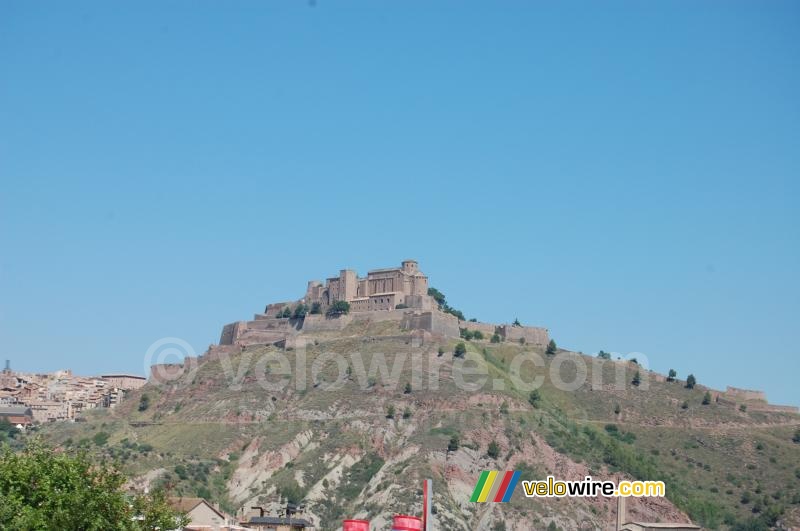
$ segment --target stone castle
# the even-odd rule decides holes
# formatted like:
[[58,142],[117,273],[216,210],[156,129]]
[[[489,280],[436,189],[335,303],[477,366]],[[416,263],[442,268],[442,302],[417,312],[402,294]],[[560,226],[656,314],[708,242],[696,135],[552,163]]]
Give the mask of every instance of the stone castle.
[[391,310],[401,307],[424,309],[432,309],[432,299],[428,294],[428,278],[419,271],[418,264],[415,260],[404,260],[399,268],[376,269],[368,272],[366,278],[358,278],[356,272],[351,270],[341,270],[338,277],[328,278],[324,286],[320,281],[309,281],[305,299],[307,304],[319,304],[325,307],[339,300],[349,302],[351,311],[368,311]]
[[[218,346],[268,344],[291,345],[295,338],[304,333],[341,330],[353,322],[397,321],[401,329],[426,333],[441,339],[460,336],[460,329],[479,330],[489,337],[496,333],[502,340],[517,341],[535,346],[545,346],[549,340],[548,330],[544,328],[493,324],[462,321],[455,316],[441,310],[438,304],[428,293],[428,277],[421,272],[416,260],[404,260],[399,267],[369,270],[364,278],[352,270],[342,269],[338,276],[327,278],[324,283],[318,280],[309,281],[303,299],[267,304],[264,313],[256,314],[252,321],[238,321],[224,326]],[[340,300],[349,303],[349,313],[330,316],[328,310]]]

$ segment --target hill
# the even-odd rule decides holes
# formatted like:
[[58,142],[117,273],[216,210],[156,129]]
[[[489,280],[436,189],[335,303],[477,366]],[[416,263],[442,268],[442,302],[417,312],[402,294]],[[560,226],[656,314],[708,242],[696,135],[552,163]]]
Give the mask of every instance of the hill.
[[[608,528],[615,520],[615,503],[611,498],[527,499],[518,488],[509,503],[469,503],[470,495],[482,470],[521,470],[524,479],[541,479],[550,474],[562,479],[629,478],[666,481],[667,498],[629,500],[628,510],[635,519],[650,521],[693,521],[709,528],[725,528],[746,522],[753,525],[800,525],[800,445],[793,441],[800,419],[791,412],[761,411],[722,399],[703,404],[706,391],[700,384],[689,390],[682,381],[669,381],[630,362],[606,361],[563,350],[550,357],[539,347],[508,341],[464,340],[408,332],[394,322],[354,321],[341,330],[308,333],[293,347],[250,345],[211,357],[160,384],[150,382],[115,409],[91,412],[82,423],[49,425],[42,431],[54,444],[82,448],[118,460],[139,484],[167,484],[177,494],[202,496],[218,502],[231,513],[256,505],[276,507],[281,499],[306,502],[308,514],[321,529],[336,529],[344,517],[366,517],[387,529],[392,513],[421,513],[421,480],[433,478],[435,519],[439,529],[543,529],[552,522],[561,529]],[[544,377],[537,396],[517,384]],[[581,378],[585,366],[585,384],[568,391],[563,385]],[[523,354],[539,356],[543,365],[520,361]],[[463,340],[467,351],[463,359],[453,354]],[[485,376],[465,374],[464,367],[485,372]],[[642,381],[638,386],[630,384],[638,370]]]

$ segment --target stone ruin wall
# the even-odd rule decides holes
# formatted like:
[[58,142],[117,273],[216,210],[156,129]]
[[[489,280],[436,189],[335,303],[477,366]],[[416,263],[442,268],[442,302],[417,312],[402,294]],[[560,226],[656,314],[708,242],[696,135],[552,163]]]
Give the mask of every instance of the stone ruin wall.
[[409,330],[424,330],[441,337],[459,337],[460,333],[459,328],[459,322],[456,317],[439,311],[425,312],[416,312],[413,311],[404,313],[401,323],[401,328]]
[[150,374],[148,379],[148,383],[152,383],[161,384],[175,381],[181,378],[186,372],[196,368],[199,363],[199,359],[194,356],[186,356],[182,363],[165,363],[152,365],[150,369]]
[[498,325],[487,323],[464,321],[459,321],[457,326],[472,331],[480,331],[487,339],[496,333],[502,337],[505,341],[519,342],[522,338],[526,344],[538,346],[546,346],[550,340],[548,329],[544,328],[524,326]]
[[725,393],[726,397],[732,399],[750,401],[748,400],[768,402],[766,396],[763,391],[743,389],[727,386]]
[[507,341],[519,342],[523,338],[525,343],[530,345],[545,346],[549,343],[549,331],[545,328],[522,326],[503,325],[498,327],[498,334]]

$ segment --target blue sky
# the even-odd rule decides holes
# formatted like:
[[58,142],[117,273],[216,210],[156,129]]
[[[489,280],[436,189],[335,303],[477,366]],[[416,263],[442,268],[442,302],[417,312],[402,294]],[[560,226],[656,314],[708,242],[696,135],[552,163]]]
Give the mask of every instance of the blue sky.
[[10,0],[0,3],[0,338],[2,353],[19,370],[48,371],[66,367],[85,374],[113,371],[143,372],[142,357],[150,344],[166,335],[186,339],[198,352],[217,340],[223,323],[248,318],[270,301],[302,296],[307,279],[327,277],[345,266],[363,271],[415,257],[436,287],[471,318],[546,325],[561,346],[583,351],[643,352],[658,371],[693,372],[701,383],[765,389],[772,401],[799,404],[797,332],[800,320],[798,179],[800,171],[800,6],[795,2],[503,2],[223,2],[49,3]]

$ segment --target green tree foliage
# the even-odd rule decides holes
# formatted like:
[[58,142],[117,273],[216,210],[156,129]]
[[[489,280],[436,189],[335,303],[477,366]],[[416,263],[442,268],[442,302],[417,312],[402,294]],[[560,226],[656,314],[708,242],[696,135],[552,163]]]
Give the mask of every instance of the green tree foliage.
[[406,406],[403,412],[403,419],[407,419],[411,417],[412,416],[412,412],[410,408]]
[[12,424],[6,419],[2,418],[0,421],[0,444],[7,439],[12,439],[16,437],[19,432],[16,427]]
[[139,404],[138,407],[138,411],[141,412],[145,411],[149,408],[150,404],[150,399],[149,395],[145,393],[140,398]]
[[600,350],[598,354],[597,353],[597,357],[601,359],[610,360],[611,358],[611,354],[608,352],[603,351],[605,350]]
[[394,405],[389,405],[387,408],[386,418],[389,419],[394,419],[395,415],[395,409]]
[[709,405],[711,402],[712,397],[711,396],[710,392],[706,391],[706,392],[703,398],[702,403],[704,405]]
[[640,372],[638,369],[635,373],[631,383],[635,386],[639,386],[641,382],[641,377]]
[[109,434],[101,431],[101,432],[96,433],[93,437],[93,442],[98,446],[105,446],[109,438]]
[[556,342],[552,339],[551,339],[548,344],[546,350],[546,354],[550,356],[551,356],[555,355],[557,351],[557,347]]
[[295,308],[293,312],[292,317],[296,319],[300,318],[304,318],[305,316],[308,312],[308,307],[304,304],[301,303]]
[[350,304],[346,301],[336,301],[328,308],[327,313],[328,316],[341,315],[345,315],[349,313],[350,309]]
[[693,374],[689,374],[686,381],[686,388],[691,389],[695,387],[696,383],[696,379],[694,375]]
[[681,405],[681,408],[685,410],[688,409],[689,406],[688,401],[684,401]]
[[429,286],[428,291],[428,295],[432,297],[436,301],[440,308],[446,305],[446,300],[445,295],[435,288]]
[[311,314],[321,314],[321,304],[318,302],[314,302],[316,303],[313,303],[309,312]]
[[540,404],[541,399],[541,395],[538,389],[535,389],[530,392],[528,399],[529,403],[535,408],[538,408]]
[[447,448],[449,452],[452,452],[457,451],[460,445],[460,440],[458,436],[456,435],[452,435],[448,443],[448,447]]
[[459,342],[456,346],[454,352],[454,356],[456,357],[463,358],[465,355],[467,351],[466,346],[463,342]]
[[668,374],[667,381],[669,382],[674,382],[677,376],[677,372],[673,369],[670,369]]
[[412,392],[412,386],[410,382],[405,383],[404,392],[406,394],[411,394]]
[[621,407],[619,404],[615,404],[614,411],[615,414],[618,415],[619,415],[621,411]]
[[438,355],[439,357],[443,356],[445,352],[444,348],[440,346],[439,348],[438,346]]
[[521,323],[518,318],[515,318],[514,323],[513,321],[512,326],[519,327],[523,326],[521,324]]
[[500,448],[498,443],[493,439],[489,444],[487,450],[487,454],[490,458],[495,459],[500,456]]
[[0,520],[4,529],[35,530],[74,530],[97,531],[115,530],[130,531],[182,528],[189,521],[170,507],[163,491],[158,490],[148,494],[128,496],[123,488],[126,478],[113,466],[91,460],[85,454],[73,455],[58,453],[34,440],[22,452],[14,453],[6,446],[0,455]]
[[451,314],[455,316],[460,320],[465,321],[467,320],[462,312],[453,308],[447,303],[445,295],[441,292],[435,288],[429,286],[428,293],[437,303],[440,310],[446,313]]
[[472,333],[473,339],[479,340],[483,340],[484,338],[484,336],[482,332],[478,330],[477,330]]
[[501,338],[499,334],[495,333],[494,333],[491,338],[490,341],[492,343],[499,343],[501,342]]

